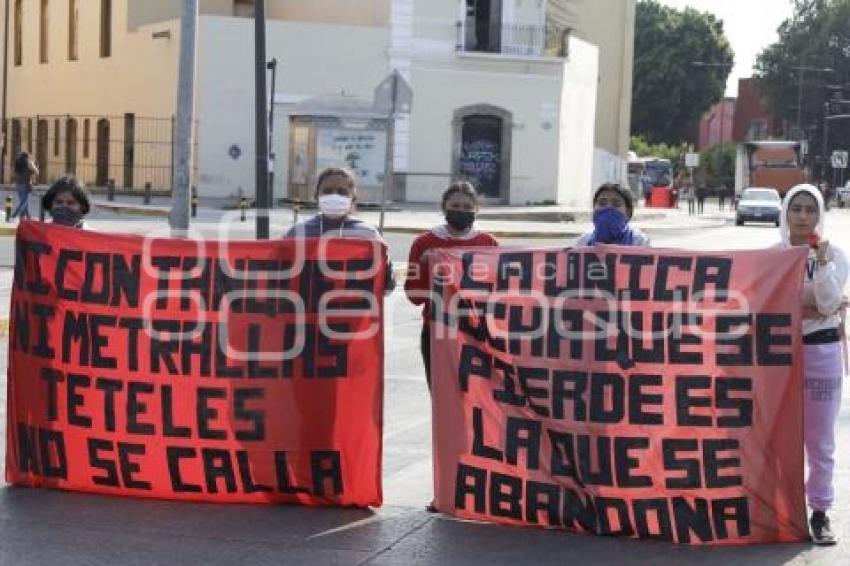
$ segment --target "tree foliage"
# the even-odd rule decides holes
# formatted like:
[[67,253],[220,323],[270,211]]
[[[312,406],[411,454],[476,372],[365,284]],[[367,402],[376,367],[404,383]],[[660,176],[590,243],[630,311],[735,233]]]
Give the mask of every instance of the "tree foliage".
[[735,186],[735,170],[737,151],[737,145],[732,143],[726,144],[718,144],[701,153],[699,173],[708,188],[718,188],[723,185],[730,188]]
[[668,159],[674,164],[678,164],[683,158],[686,148],[681,145],[661,143],[653,144],[649,143],[646,139],[640,136],[632,136],[630,140],[630,150],[634,152],[641,157],[655,157],[664,159]]
[[[850,48],[850,0],[795,0],[793,17],[783,22],[778,31],[779,40],[765,49],[757,59],[756,72],[772,112],[792,126],[797,124],[797,104],[801,79],[803,88],[801,120],[802,137],[810,141],[810,154],[822,155],[822,146],[825,102],[841,92],[834,87],[845,86],[844,99],[850,95]],[[830,149],[850,147],[850,124],[846,121],[830,124]],[[799,70],[801,66],[833,69],[832,73],[809,70]]]
[[[660,4],[654,0],[642,0],[637,3],[634,65],[632,119],[632,133],[643,137],[652,143],[677,144],[687,140],[694,141],[699,119],[711,106],[722,99],[727,79],[733,64],[733,51],[724,33],[723,22],[712,14],[700,12],[691,8],[680,11]],[[696,67],[693,62],[703,62],[714,66]]]

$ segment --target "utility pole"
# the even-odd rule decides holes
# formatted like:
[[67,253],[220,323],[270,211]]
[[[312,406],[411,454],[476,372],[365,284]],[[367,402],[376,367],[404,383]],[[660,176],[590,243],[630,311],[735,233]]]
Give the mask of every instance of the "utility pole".
[[194,91],[195,75],[195,61],[198,14],[198,0],[183,0],[180,39],[180,53],[178,77],[178,92],[176,126],[176,135],[177,141],[173,158],[175,162],[172,196],[172,207],[169,219],[172,237],[185,237],[189,229],[190,207],[190,188],[192,179],[193,161]]
[[381,200],[381,206],[379,218],[379,232],[383,234],[385,218],[387,197],[393,187],[394,179],[394,165],[395,123],[397,110],[398,84],[398,72],[392,73],[391,100],[387,123],[387,144],[385,156],[385,163],[384,182],[382,183]]
[[826,182],[827,176],[827,170],[830,165],[831,167],[830,155],[828,146],[829,142],[829,126],[831,110],[831,103],[828,101],[824,103],[824,118],[823,135],[822,148],[821,152],[822,156],[821,182]]
[[276,78],[276,70],[278,63],[278,59],[274,58],[267,63],[267,69],[271,70],[271,83],[269,107],[268,127],[269,129],[268,139],[269,147],[269,207],[274,209],[274,174],[276,155],[274,149],[274,112],[275,100]]
[[798,137],[802,141],[802,102],[804,74],[806,68],[802,66],[799,69],[798,91],[797,110],[797,118],[796,122]]
[[266,46],[265,0],[256,0],[255,5],[255,80],[256,176],[256,239],[265,240],[269,238],[269,163],[267,107],[267,96],[266,73],[267,69]]
[[792,67],[793,70],[799,71],[797,110],[797,118],[796,123],[798,139],[799,141],[803,140],[802,126],[803,108],[803,91],[805,72],[808,71],[822,73],[833,73],[834,69],[827,67],[815,67],[803,65]]
[[6,158],[9,153],[9,144],[7,122],[8,77],[8,57],[9,35],[9,23],[10,13],[9,0],[5,0],[4,29],[3,35],[4,39],[3,52],[3,85],[2,118],[2,127],[2,151],[0,151],[0,184],[5,182],[6,162]]

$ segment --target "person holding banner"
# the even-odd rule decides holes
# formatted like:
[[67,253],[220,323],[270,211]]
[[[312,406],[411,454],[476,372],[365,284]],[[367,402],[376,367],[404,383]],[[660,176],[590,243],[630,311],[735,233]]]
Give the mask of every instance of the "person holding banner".
[[820,191],[812,185],[798,185],[789,192],[785,199],[780,229],[783,246],[806,246],[810,248],[802,299],[803,312],[804,416],[804,438],[809,470],[806,486],[807,500],[813,512],[810,521],[812,541],[819,545],[831,545],[837,543],[826,514],[834,500],[833,475],[835,443],[835,427],[840,407],[842,382],[844,371],[842,362],[841,311],[845,301],[844,292],[848,279],[848,260],[843,251],[823,238],[825,207]]
[[650,247],[650,240],[644,233],[629,224],[634,214],[634,204],[631,192],[625,189],[618,184],[604,184],[596,190],[593,200],[593,219],[594,229],[581,236],[575,243],[576,248],[598,244],[612,244],[629,246]]
[[88,197],[79,182],[72,176],[65,176],[56,181],[48,190],[42,198],[42,209],[50,215],[53,223],[69,227],[84,228],[84,216],[90,212],[91,207]]
[[408,272],[404,287],[408,298],[414,305],[423,306],[423,324],[420,345],[429,391],[431,387],[430,360],[430,326],[429,319],[430,303],[428,296],[430,289],[430,274],[427,262],[428,252],[435,249],[463,247],[495,247],[499,244],[494,237],[477,229],[474,224],[475,218],[479,208],[479,197],[471,183],[463,181],[452,183],[442,196],[442,210],[447,222],[417,237],[411,245],[408,264]]
[[[290,228],[284,237],[316,238],[326,236],[333,236],[376,240],[385,243],[379,231],[374,227],[352,216],[355,207],[357,186],[354,174],[343,168],[331,167],[322,171],[317,179],[316,198],[319,209],[319,214],[296,224]],[[391,261],[385,257],[386,269],[386,293],[391,293],[396,285]]]

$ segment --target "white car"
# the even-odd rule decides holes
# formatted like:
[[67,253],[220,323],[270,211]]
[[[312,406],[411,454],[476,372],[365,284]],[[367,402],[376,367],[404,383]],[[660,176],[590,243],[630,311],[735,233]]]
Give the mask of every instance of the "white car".
[[778,226],[780,225],[782,203],[781,198],[777,190],[770,188],[764,188],[752,187],[744,189],[738,202],[736,216],[736,225],[741,226],[747,221],[766,222],[770,222]]

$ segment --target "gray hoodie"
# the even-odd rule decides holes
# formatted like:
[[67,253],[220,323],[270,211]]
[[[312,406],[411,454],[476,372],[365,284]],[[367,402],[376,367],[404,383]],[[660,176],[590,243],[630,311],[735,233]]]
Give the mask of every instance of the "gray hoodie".
[[[839,327],[841,322],[838,311],[843,299],[848,280],[848,258],[842,250],[831,242],[827,266],[817,266],[816,251],[810,248],[804,283],[802,306],[814,308],[824,316],[820,319],[803,320],[803,334],[808,335],[818,331]],[[820,191],[812,185],[804,184],[795,187],[787,193],[783,203],[780,231],[783,247],[791,247],[789,226],[787,216],[788,208],[794,197],[803,192],[810,194],[817,202],[820,213],[815,232],[822,239],[824,231],[824,203]]]

